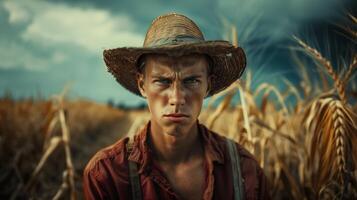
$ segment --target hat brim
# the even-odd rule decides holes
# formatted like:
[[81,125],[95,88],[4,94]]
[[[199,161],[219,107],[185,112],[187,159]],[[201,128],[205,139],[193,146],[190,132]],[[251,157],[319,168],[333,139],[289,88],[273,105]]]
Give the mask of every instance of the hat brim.
[[143,55],[152,53],[165,54],[172,56],[180,56],[195,53],[206,54],[211,57],[212,61],[211,72],[214,76],[211,85],[210,91],[207,97],[211,96],[225,89],[235,81],[240,78],[246,66],[246,57],[242,48],[233,46],[228,41],[201,41],[203,42],[187,43],[181,43],[173,45],[166,45],[154,47],[141,47],[143,48],[127,47],[105,50],[103,53],[104,60],[109,71],[123,87],[135,94],[142,97],[142,96],[138,88],[136,79],[138,59]]

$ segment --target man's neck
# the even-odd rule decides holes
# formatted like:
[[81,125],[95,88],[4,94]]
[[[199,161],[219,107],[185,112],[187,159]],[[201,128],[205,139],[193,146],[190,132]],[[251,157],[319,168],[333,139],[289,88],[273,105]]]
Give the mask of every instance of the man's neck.
[[151,125],[150,132],[150,142],[154,150],[155,158],[159,163],[163,163],[175,165],[186,162],[197,156],[201,156],[203,152],[202,146],[200,140],[199,141],[198,126],[196,122],[187,133],[177,134],[180,136],[174,136],[164,133],[163,130],[153,124]]

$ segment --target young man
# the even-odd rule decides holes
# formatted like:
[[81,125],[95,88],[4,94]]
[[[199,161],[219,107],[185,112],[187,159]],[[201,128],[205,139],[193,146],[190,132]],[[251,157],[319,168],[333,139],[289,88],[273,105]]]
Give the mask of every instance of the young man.
[[201,31],[193,21],[182,15],[173,13],[160,16],[154,20],[147,32],[143,48],[120,48],[104,51],[104,59],[109,70],[116,78],[118,82],[131,92],[147,99],[148,106],[151,114],[151,118],[143,129],[138,132],[134,138],[123,138],[113,145],[98,152],[88,164],[84,172],[84,191],[86,199],[264,199],[269,199],[266,179],[262,170],[255,159],[240,145],[209,130],[197,120],[201,110],[204,98],[215,94],[227,87],[241,76],[246,64],[245,55],[241,48],[232,46],[228,41],[205,41]]

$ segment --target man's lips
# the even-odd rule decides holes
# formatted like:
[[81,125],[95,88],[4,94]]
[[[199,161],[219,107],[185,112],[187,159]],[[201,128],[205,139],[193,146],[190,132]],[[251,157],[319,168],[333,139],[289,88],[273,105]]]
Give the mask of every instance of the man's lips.
[[190,116],[187,115],[178,113],[174,113],[176,114],[170,114],[164,115],[164,117],[173,122],[178,123],[182,122],[183,121]]
[[168,117],[178,117],[176,118],[183,117],[188,117],[188,115],[177,113],[173,114],[168,114],[163,116]]

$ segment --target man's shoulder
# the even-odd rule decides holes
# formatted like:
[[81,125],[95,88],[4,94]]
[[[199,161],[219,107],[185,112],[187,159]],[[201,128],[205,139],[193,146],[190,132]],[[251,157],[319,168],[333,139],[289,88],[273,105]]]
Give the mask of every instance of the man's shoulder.
[[115,143],[100,150],[90,159],[85,168],[84,173],[86,174],[92,173],[96,174],[104,171],[102,169],[103,165],[114,167],[113,165],[117,165],[115,166],[118,167],[125,165],[126,144],[130,138],[126,137],[119,140]]

